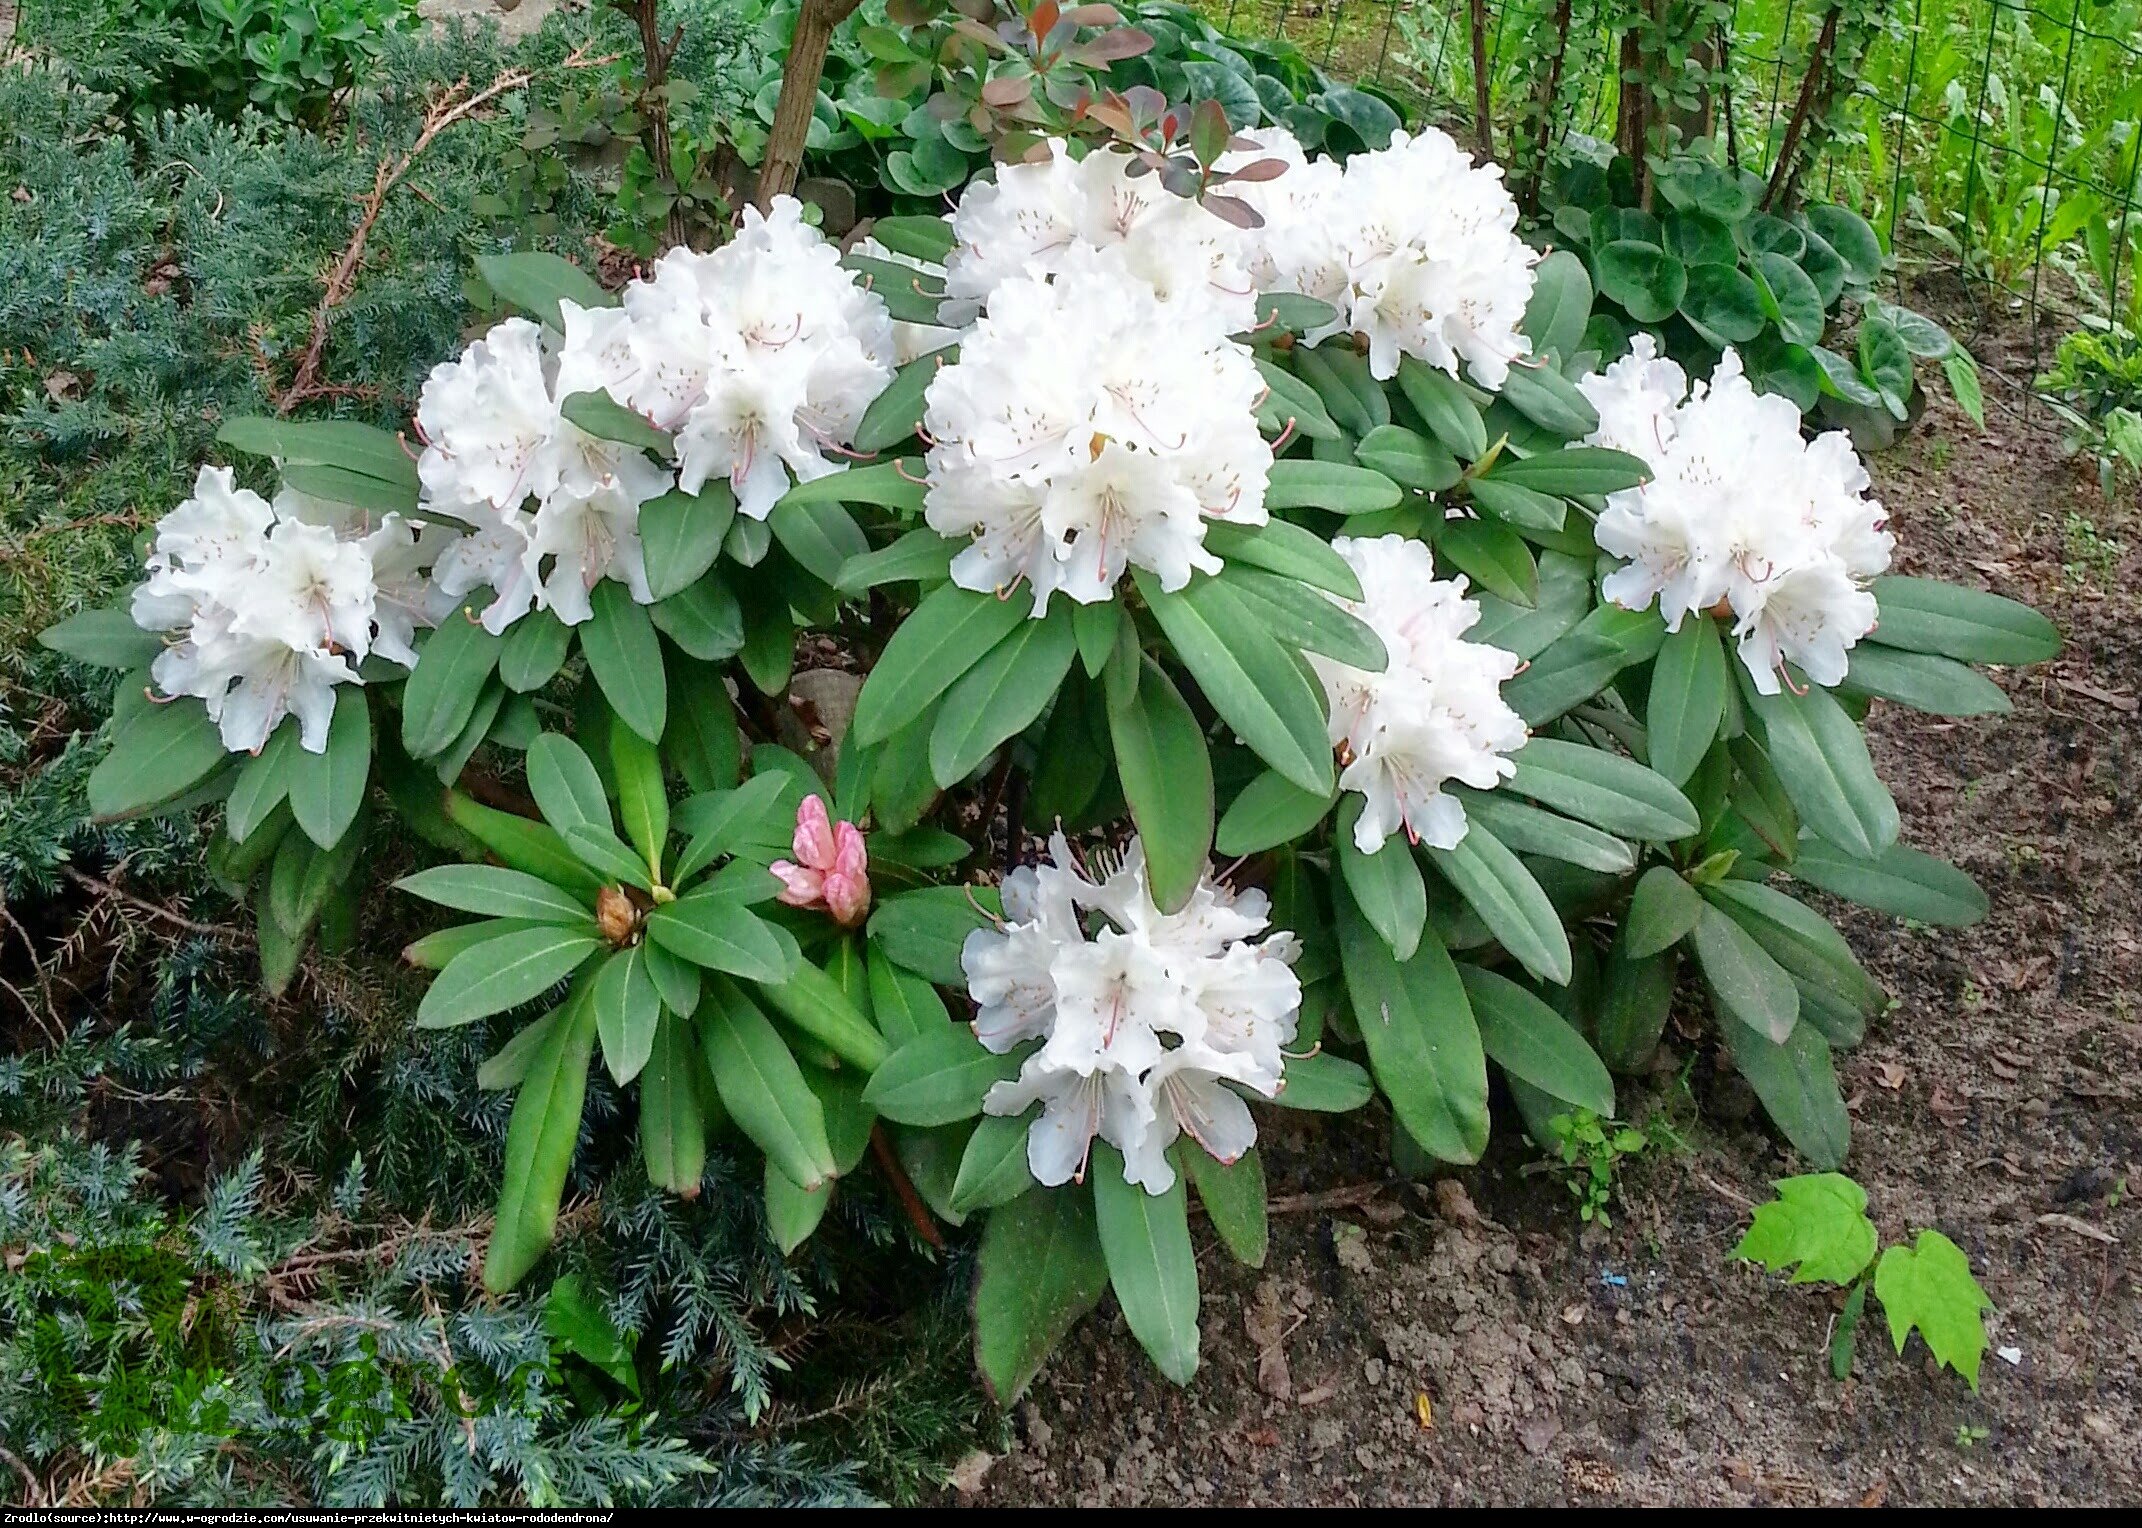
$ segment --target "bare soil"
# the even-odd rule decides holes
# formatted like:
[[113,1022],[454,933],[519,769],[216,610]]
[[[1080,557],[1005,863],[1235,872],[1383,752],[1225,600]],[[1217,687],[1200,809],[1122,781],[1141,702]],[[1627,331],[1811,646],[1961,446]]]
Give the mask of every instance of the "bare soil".
[[1900,535],[1899,567],[2027,599],[2055,616],[2069,644],[2058,663],[2001,677],[2016,705],[2010,717],[1947,724],[1881,708],[1872,723],[1875,756],[1903,811],[1906,840],[1960,862],[1990,894],[1992,916],[1972,931],[1920,929],[1837,905],[1831,911],[1897,1004],[1839,1068],[1856,1127],[1850,1164],[1888,1241],[1937,1227],[1964,1248],[1996,1307],[1991,1341],[1979,1393],[1933,1364],[1917,1339],[1898,1357],[1871,1303],[1849,1380],[1832,1380],[1826,1350],[1838,1302],[1728,1259],[1771,1179],[1804,1170],[1702,1043],[1676,1042],[1689,1071],[1623,1085],[1625,1111],[1669,1117],[1686,1145],[1649,1151],[1624,1170],[1611,1229],[1582,1226],[1563,1182],[1534,1168],[1514,1112],[1500,1107],[1490,1162],[1431,1184],[1389,1183],[1383,1120],[1270,1114],[1265,1149],[1277,1215],[1265,1269],[1239,1269],[1198,1222],[1205,1363],[1189,1391],[1176,1391],[1148,1365],[1110,1304],[1075,1333],[1016,1412],[1017,1444],[963,1500],[995,1505],[1673,1503],[2108,1504],[2142,1497],[2142,1355],[2133,1246],[2142,1235],[2136,1101],[2142,1086],[2142,635],[2142,513],[2103,502],[2044,418],[1989,380],[1995,416],[1982,436],[1944,400],[1872,468]]

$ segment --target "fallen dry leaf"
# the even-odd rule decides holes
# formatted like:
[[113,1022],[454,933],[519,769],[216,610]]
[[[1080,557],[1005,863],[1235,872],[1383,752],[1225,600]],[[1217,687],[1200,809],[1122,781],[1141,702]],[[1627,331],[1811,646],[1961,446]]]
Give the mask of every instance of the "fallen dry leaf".
[[2091,1240],[2110,1245],[2120,1244],[2120,1237],[2073,1215],[2055,1212],[2040,1215],[2037,1220],[2038,1225],[2067,1230]]
[[2107,690],[2085,682],[2059,677],[2055,679],[2062,689],[2108,706],[2124,714],[2133,714],[2142,709],[2142,701],[2125,693]]
[[1878,1084],[1891,1092],[1900,1090],[1907,1080],[1908,1074],[1902,1066],[1890,1061],[1883,1060],[1875,1063]]
[[960,1459],[948,1476],[948,1483],[960,1494],[971,1495],[980,1491],[991,1469],[996,1462],[996,1456],[977,1449],[969,1452]]

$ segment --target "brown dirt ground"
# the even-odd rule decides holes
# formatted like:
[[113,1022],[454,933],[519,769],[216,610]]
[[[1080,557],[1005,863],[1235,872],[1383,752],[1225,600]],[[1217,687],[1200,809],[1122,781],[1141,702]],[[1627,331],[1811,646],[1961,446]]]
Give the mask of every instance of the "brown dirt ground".
[[[1175,1391],[1145,1361],[1111,1304],[1080,1327],[1016,1411],[1017,1444],[966,1500],[991,1505],[1675,1503],[2113,1503],[2142,1496],[2142,1348],[2133,1247],[2142,1234],[2136,1100],[2142,1081],[2141,637],[2136,636],[2142,512],[2106,505],[2045,420],[1989,380],[1994,417],[1983,437],[1943,401],[1873,469],[1901,536],[1900,567],[2026,598],[2055,616],[2069,645],[2057,664],[2002,677],[2016,707],[2008,718],[1941,724],[1886,710],[1873,723],[1875,755],[1903,810],[1906,840],[1957,860],[1989,891],[1992,916],[1972,931],[1927,930],[1835,906],[1831,910],[1898,1004],[1839,1069],[1857,1127],[1850,1166],[1887,1240],[1935,1226],[1965,1249],[1995,1305],[1993,1345],[2021,1349],[2014,1365],[1988,1353],[1979,1394],[1931,1363],[1917,1338],[1899,1358],[1870,1307],[1850,1380],[1833,1382],[1825,1356],[1836,1302],[1727,1258],[1771,1179],[1801,1169],[1699,1047],[1690,1109],[1671,1072],[1624,1088],[1624,1108],[1668,1113],[1687,1147],[1652,1152],[1625,1170],[1611,1230],[1582,1227],[1562,1184],[1527,1167],[1513,1112],[1501,1108],[1491,1161],[1438,1185],[1386,1185],[1381,1121],[1272,1115],[1265,1147],[1277,1214],[1266,1268],[1237,1268],[1199,1222],[1205,1364],[1189,1391]],[[1330,1190],[1360,1183],[1373,1193],[1334,1207]]]

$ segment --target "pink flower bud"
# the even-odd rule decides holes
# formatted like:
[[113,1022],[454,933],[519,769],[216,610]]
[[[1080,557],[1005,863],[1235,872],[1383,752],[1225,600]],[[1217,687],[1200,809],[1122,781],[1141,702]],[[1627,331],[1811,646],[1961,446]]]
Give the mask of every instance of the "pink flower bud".
[[776,861],[768,868],[784,885],[778,899],[787,906],[824,908],[845,927],[861,923],[871,904],[871,890],[867,876],[867,853],[863,836],[851,822],[832,823],[822,798],[812,793],[799,804],[792,847],[796,859]]

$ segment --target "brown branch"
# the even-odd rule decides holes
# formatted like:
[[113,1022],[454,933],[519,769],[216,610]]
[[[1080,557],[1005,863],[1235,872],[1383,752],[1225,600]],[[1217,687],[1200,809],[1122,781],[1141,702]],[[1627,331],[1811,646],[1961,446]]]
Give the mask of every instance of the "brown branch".
[[1833,4],[1827,14],[1813,49],[1762,204],[1765,211],[1776,211],[1788,202],[1795,189],[1799,174],[1800,146],[1818,99],[1826,92],[1829,58],[1835,43],[1842,10],[1841,4]]
[[783,69],[782,86],[767,139],[754,200],[761,212],[768,211],[775,197],[793,192],[801,170],[802,160],[826,58],[834,30],[858,8],[861,0],[803,0]]
[[61,865],[59,869],[65,878],[86,889],[125,903],[144,913],[189,932],[213,938],[235,940],[238,936],[235,931],[196,921],[124,890],[108,882],[87,874],[70,865]]
[[1554,109],[1567,52],[1572,19],[1572,0],[1559,0],[1554,21],[1557,39],[1538,98],[1539,121],[1535,147],[1535,159],[1530,171],[1526,202],[1531,209],[1537,211],[1547,176],[1554,124]]
[[882,1123],[877,1122],[872,1124],[871,1145],[880,1167],[889,1182],[918,1235],[933,1248],[943,1250],[945,1242],[930,1213],[900,1163]]
[[1486,0],[1470,0],[1470,41],[1474,82],[1474,101],[1476,130],[1482,157],[1493,160],[1492,126],[1490,112],[1490,85],[1486,52],[1487,13]]
[[337,391],[319,381],[326,343],[335,310],[349,297],[364,259],[369,238],[383,212],[390,193],[443,131],[482,109],[503,94],[525,87],[533,78],[529,69],[508,69],[482,90],[471,93],[465,78],[448,89],[427,112],[425,122],[412,146],[398,157],[383,160],[376,170],[374,188],[360,201],[360,217],[353,235],[323,284],[321,299],[315,310],[309,343],[290,385],[277,402],[277,414],[286,415],[302,402]]

